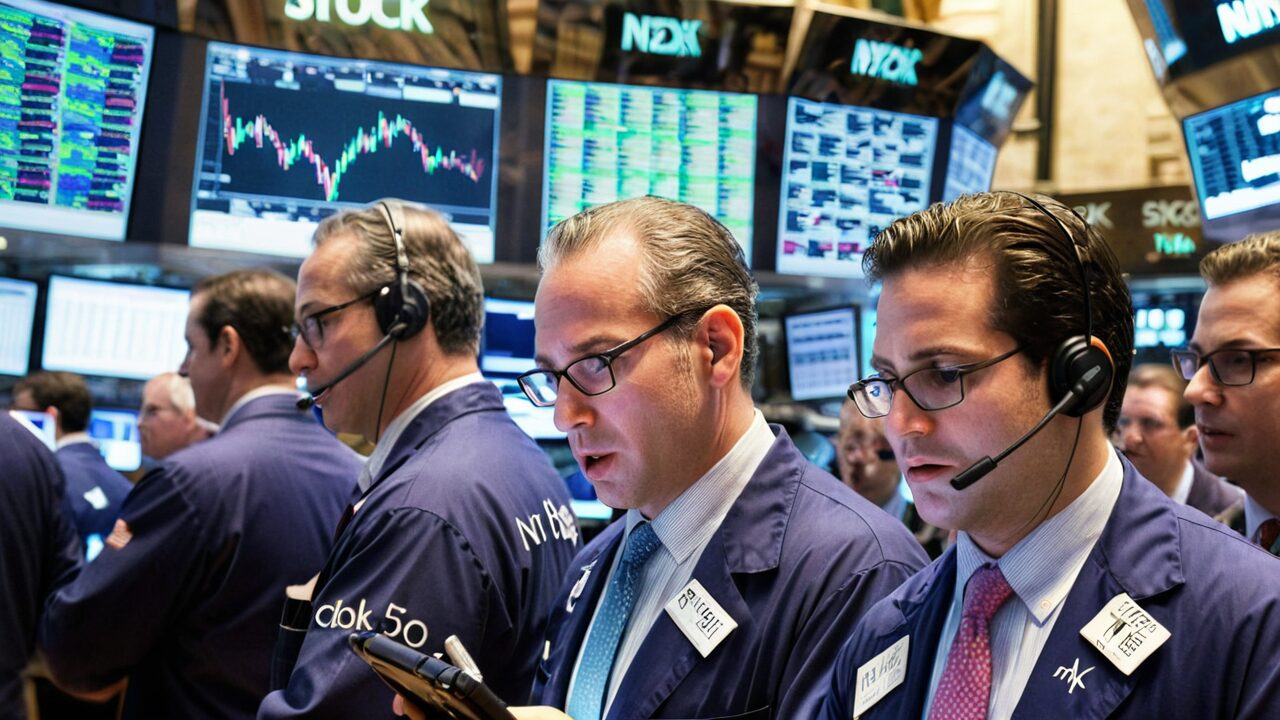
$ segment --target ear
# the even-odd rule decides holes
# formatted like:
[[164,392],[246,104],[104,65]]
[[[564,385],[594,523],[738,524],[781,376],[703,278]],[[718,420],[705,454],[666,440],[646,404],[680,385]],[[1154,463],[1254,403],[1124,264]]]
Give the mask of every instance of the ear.
[[231,368],[243,352],[243,343],[237,330],[229,325],[224,325],[220,331],[214,349],[219,358],[220,365],[225,369]]
[[731,383],[737,383],[740,375],[740,365],[744,350],[745,331],[741,320],[737,313],[727,305],[720,304],[714,307],[703,316],[702,329],[697,335],[699,342],[704,343],[710,358],[711,379],[714,386],[724,387]]
[[1194,455],[1195,448],[1199,440],[1198,429],[1194,424],[1182,431],[1183,438]]

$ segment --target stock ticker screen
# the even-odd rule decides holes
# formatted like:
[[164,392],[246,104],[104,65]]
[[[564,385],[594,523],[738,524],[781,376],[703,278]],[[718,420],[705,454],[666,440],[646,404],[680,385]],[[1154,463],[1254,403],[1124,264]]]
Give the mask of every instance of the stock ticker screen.
[[714,216],[732,232],[750,260],[753,226],[757,114],[757,96],[737,93],[548,80],[542,211],[543,230],[587,207],[640,195],[655,195],[692,204]]
[[1184,128],[1195,185],[1201,202],[1204,220],[1211,221],[1280,203],[1280,93],[1266,93],[1185,118]]
[[830,104],[793,97],[789,99],[782,180],[777,272],[860,278],[862,254],[881,229],[896,219],[928,206],[939,125],[938,119],[861,107]]
[[363,206],[378,199],[393,197],[421,203],[443,213],[479,262],[493,262],[499,119],[502,86],[501,75],[298,54],[211,42],[208,49],[190,233],[191,246],[300,257],[309,253],[311,235],[322,218],[340,209]]
[[0,0],[0,226],[108,240],[123,240],[125,236],[155,31],[144,25],[37,0]]

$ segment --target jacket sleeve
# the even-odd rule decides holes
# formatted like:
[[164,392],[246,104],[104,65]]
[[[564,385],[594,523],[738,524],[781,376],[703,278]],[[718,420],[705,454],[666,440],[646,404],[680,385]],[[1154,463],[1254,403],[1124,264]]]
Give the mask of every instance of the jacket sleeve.
[[55,680],[69,689],[88,692],[98,690],[126,676],[165,635],[174,618],[191,596],[192,577],[199,566],[201,521],[175,481],[176,467],[167,465],[147,476],[133,489],[122,506],[120,520],[100,555],[83,569],[77,578],[49,598],[40,633],[40,644]]
[[[829,714],[825,709],[833,701],[824,699],[832,686],[833,668],[837,673],[842,670],[837,658],[859,621],[874,604],[891,593],[919,569],[914,565],[886,560],[855,574],[834,592],[824,599],[804,625],[795,641],[795,647],[806,648],[807,652],[795,652],[785,671],[776,717],[784,718],[817,717],[820,708],[825,708],[822,717],[846,718],[845,705],[837,703],[838,714]],[[837,683],[845,680],[837,677]]]
[[350,541],[338,545],[343,558],[313,600],[313,615],[295,667],[286,687],[267,696],[259,708],[258,718],[391,718],[392,692],[350,648],[348,636],[357,631],[380,632],[427,655],[442,652],[445,638],[456,634],[484,672],[492,656],[486,656],[483,649],[501,645],[503,635],[510,632],[514,623],[495,596],[494,583],[467,541],[452,525],[430,512],[416,508],[398,508],[364,520]]

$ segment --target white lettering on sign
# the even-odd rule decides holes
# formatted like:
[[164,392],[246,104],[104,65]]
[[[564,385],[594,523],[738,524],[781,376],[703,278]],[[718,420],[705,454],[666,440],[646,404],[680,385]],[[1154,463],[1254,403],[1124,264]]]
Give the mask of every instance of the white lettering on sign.
[[377,25],[390,30],[416,31],[426,34],[434,33],[433,26],[425,14],[429,0],[399,0],[399,16],[388,15],[383,4],[387,0],[286,0],[284,10],[286,17],[298,21],[314,20],[321,22],[331,22],[331,12],[336,14],[340,22],[355,27],[363,26],[371,20]]
[[621,44],[621,50],[625,52],[635,51],[660,55],[701,57],[699,34],[702,21],[661,16],[639,15],[628,12],[624,14]]
[[1112,204],[1111,202],[1103,202],[1099,203],[1088,203],[1077,206],[1073,209],[1079,214],[1091,225],[1106,229],[1114,229],[1114,224],[1107,216]]
[[1280,24],[1280,0],[1232,0],[1228,2],[1220,2],[1216,8],[1222,34],[1228,45],[1273,29]]
[[905,48],[897,45],[858,38],[855,43],[851,66],[851,73],[877,78],[908,85],[917,85],[916,64],[923,56],[923,51],[918,48]]
[[1194,227],[1200,224],[1198,204],[1190,200],[1150,200],[1142,203],[1143,228],[1168,227]]
[[566,541],[576,545],[579,535],[575,517],[569,507],[562,504],[557,507],[553,500],[547,498],[542,501],[543,512],[530,515],[527,522],[519,517],[515,519],[518,534],[526,551],[531,551],[531,545],[538,546],[550,539]]

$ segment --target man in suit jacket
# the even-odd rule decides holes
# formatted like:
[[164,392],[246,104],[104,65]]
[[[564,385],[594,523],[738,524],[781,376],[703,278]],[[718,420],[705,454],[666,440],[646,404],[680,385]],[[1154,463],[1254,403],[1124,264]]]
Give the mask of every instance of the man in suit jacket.
[[[756,361],[756,291],[737,241],[715,218],[689,205],[648,197],[597,206],[556,225],[541,248],[542,278],[536,298],[536,369],[520,379],[532,402],[555,406],[555,418],[603,503],[629,511],[578,554],[554,603],[534,701],[566,710],[575,720],[669,717],[808,718],[817,708],[835,652],[863,612],[923,564],[923,553],[905,528],[827,473],[808,463],[782,429],[767,425],[748,394]],[[633,560],[638,547],[652,553],[646,560]]]
[[878,372],[850,390],[864,414],[886,417],[886,431],[924,518],[959,531],[955,546],[870,611],[842,650],[820,718],[1043,718],[1260,717],[1280,704],[1280,666],[1268,659],[1280,642],[1280,594],[1257,589],[1280,587],[1280,564],[1203,515],[1175,503],[1137,474],[1110,445],[1107,434],[1119,414],[1132,351],[1132,307],[1114,255],[1098,233],[1064,205],[1010,193],[984,193],[937,205],[893,223],[878,236],[863,262],[870,278],[883,282],[871,365]]
[[1199,437],[1194,424],[1194,409],[1183,395],[1187,383],[1170,364],[1145,364],[1138,366],[1131,372],[1113,439],[1117,446],[1134,465],[1137,471],[1177,502],[1193,507],[1210,516],[1217,515],[1242,499],[1243,493],[1239,488],[1207,471],[1193,459]]
[[1246,538],[1280,555],[1280,482],[1276,470],[1280,465],[1280,232],[1254,236],[1217,248],[1201,261],[1200,271],[1208,286],[1189,351],[1175,354],[1175,362],[1189,382],[1185,396],[1195,407],[1195,418],[1207,469],[1241,486],[1247,492],[1241,508],[1231,513],[1242,519]]
[[83,377],[69,372],[39,372],[22,379],[15,384],[13,405],[15,409],[47,412],[54,417],[56,448],[55,456],[66,480],[66,501],[71,509],[76,529],[84,542],[96,534],[99,542],[109,534],[124,500],[132,486],[123,476],[109,466],[87,433],[92,407],[92,398]]

